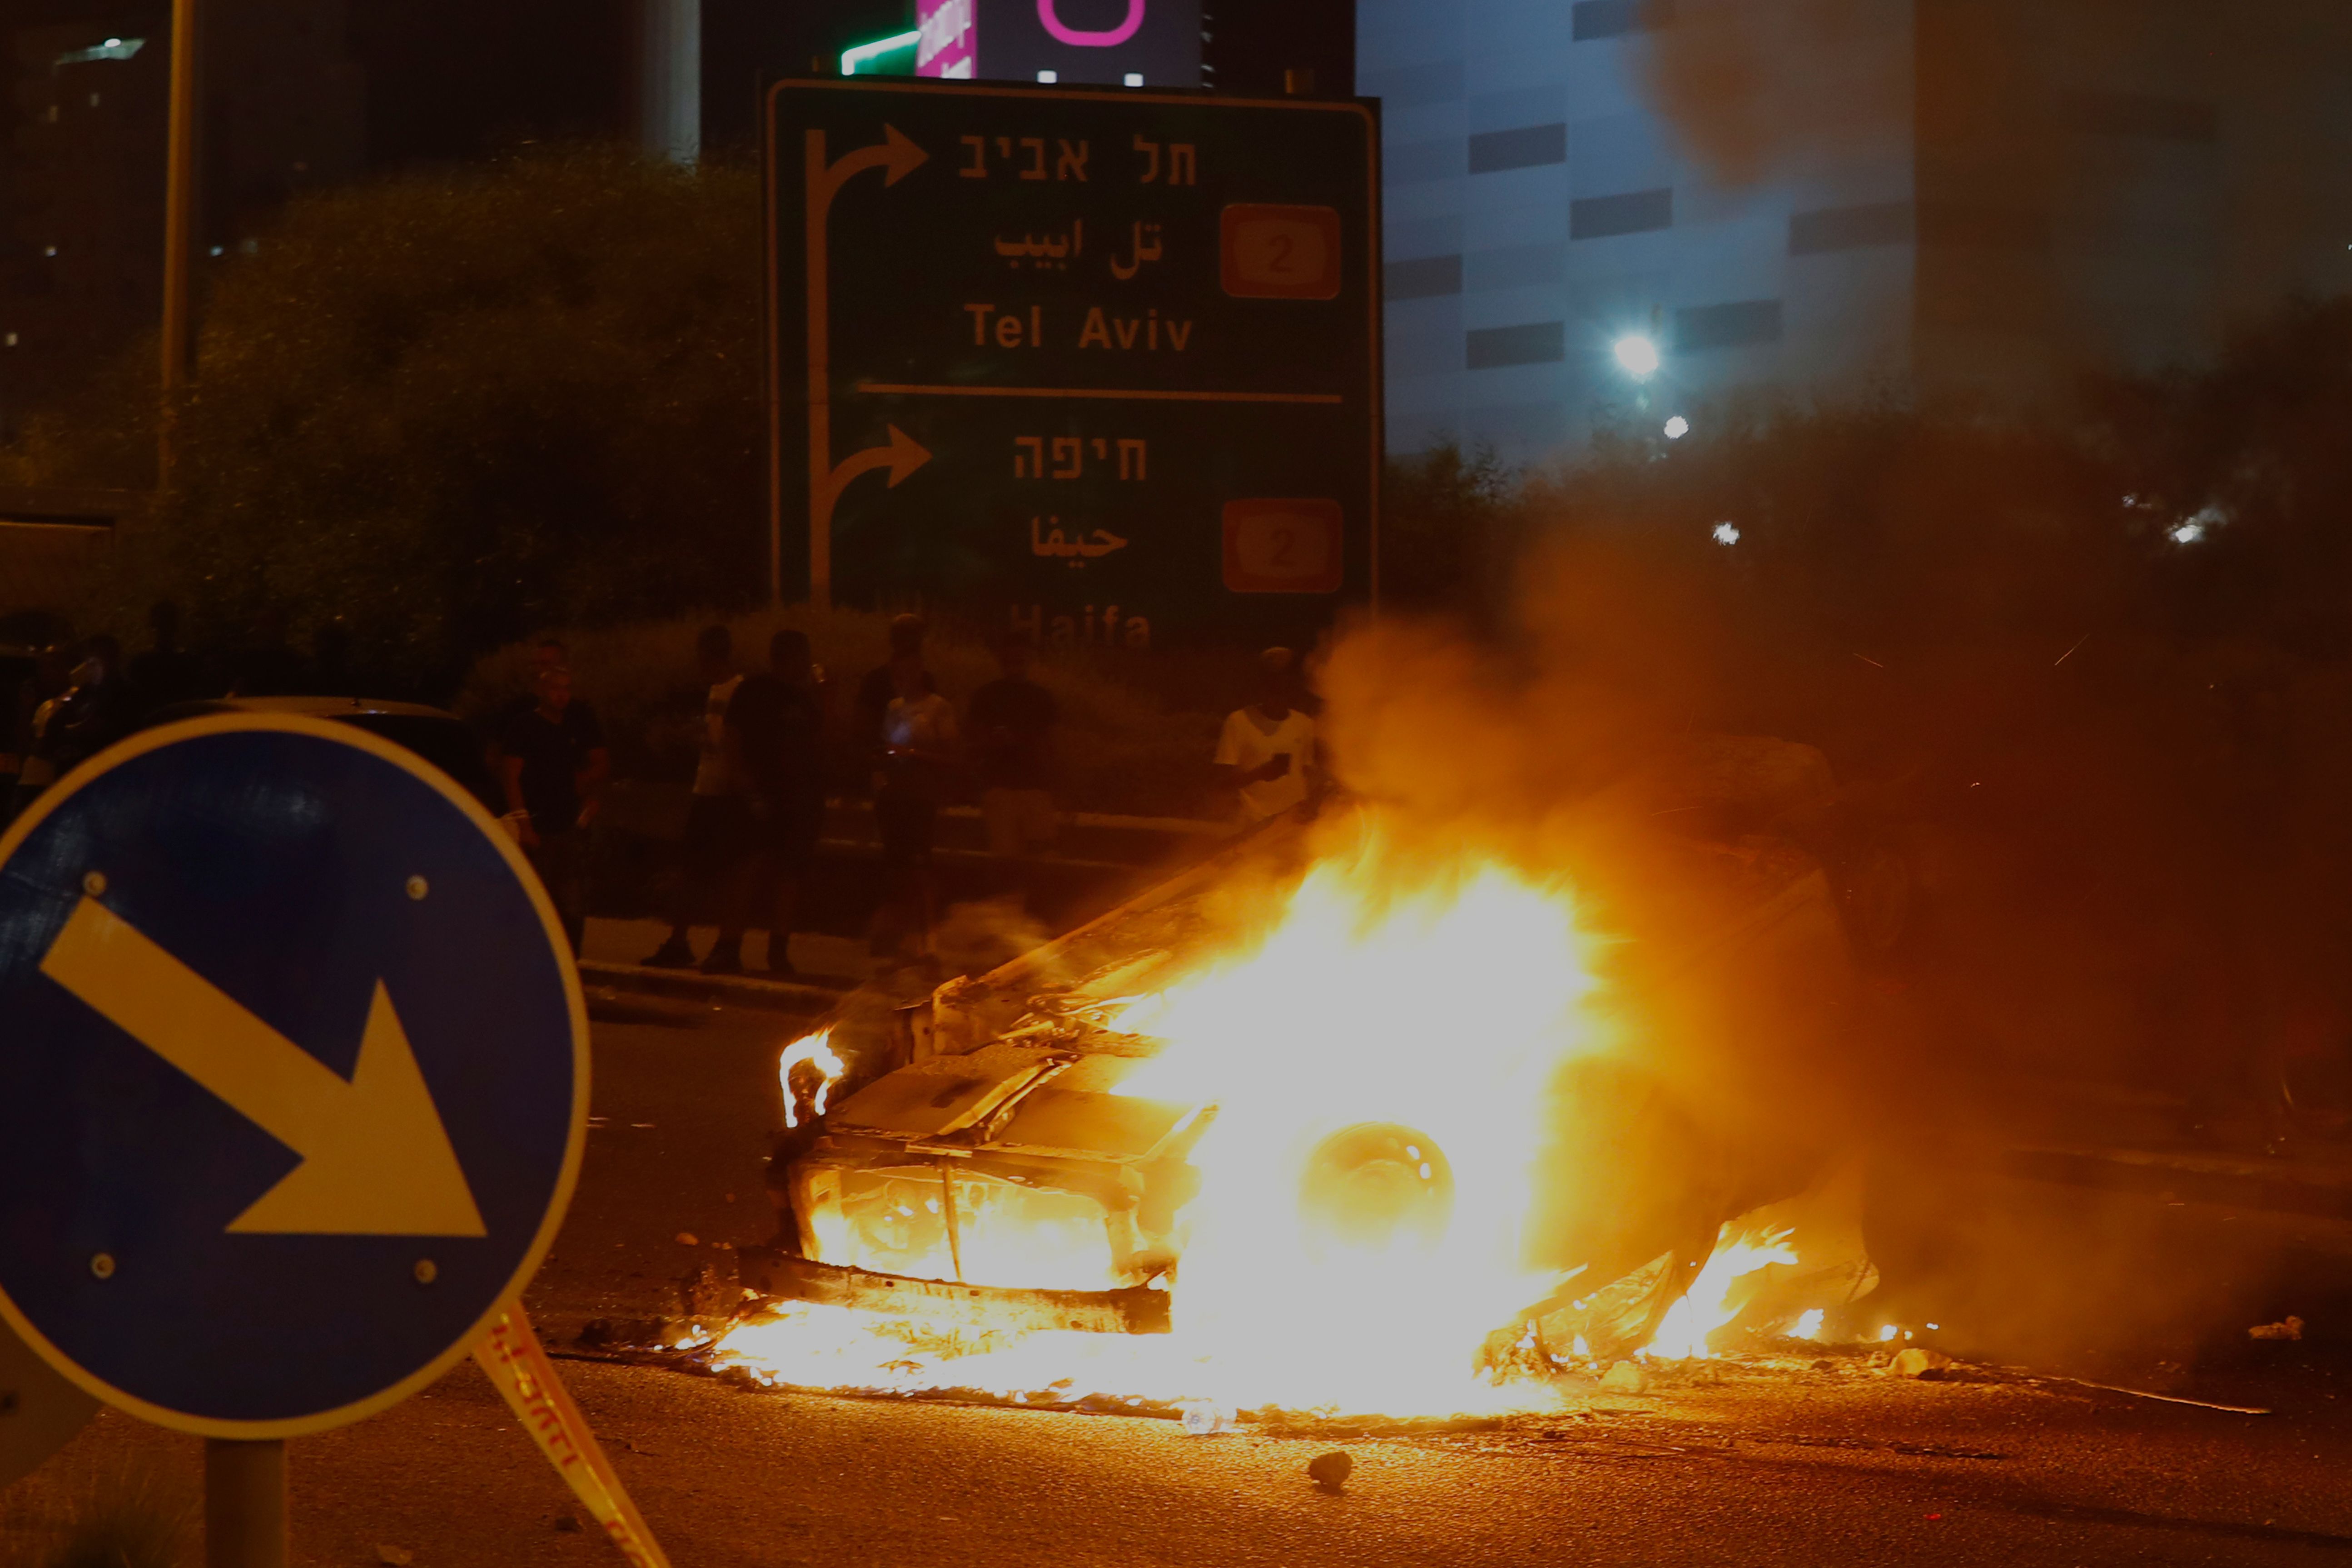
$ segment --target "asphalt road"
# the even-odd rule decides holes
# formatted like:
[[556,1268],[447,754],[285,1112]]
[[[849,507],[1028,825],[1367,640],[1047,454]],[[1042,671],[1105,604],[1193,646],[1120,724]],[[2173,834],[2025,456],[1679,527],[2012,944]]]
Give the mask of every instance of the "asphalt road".
[[[1563,1411],[1485,1433],[1338,1442],[1242,1433],[1196,1440],[1168,1421],[761,1393],[652,1368],[565,1362],[565,1375],[677,1568],[787,1568],[793,1564],[1317,1564],[1535,1563],[1886,1564],[2352,1562],[2352,1395],[2331,1361],[2294,1346],[2229,1387],[2274,1413],[2242,1416],[2050,1384],[1907,1382],[1845,1373],[1730,1374],[1720,1384],[1628,1398],[1573,1390]],[[772,1016],[701,1011],[699,1027],[598,1024],[594,1129],[574,1211],[529,1304],[551,1344],[593,1318],[664,1311],[679,1274],[763,1233],[759,1161],[776,1112],[772,1063],[790,1027]],[[468,1365],[399,1409],[292,1447],[296,1561],[319,1564],[526,1565],[617,1563],[481,1376]],[[199,1446],[107,1413],[46,1468],[0,1497],[0,1562],[75,1500],[141,1474],[154,1497],[194,1498]],[[1337,1446],[1354,1456],[1355,1474],[1337,1496],[1308,1482],[1307,1460]]]

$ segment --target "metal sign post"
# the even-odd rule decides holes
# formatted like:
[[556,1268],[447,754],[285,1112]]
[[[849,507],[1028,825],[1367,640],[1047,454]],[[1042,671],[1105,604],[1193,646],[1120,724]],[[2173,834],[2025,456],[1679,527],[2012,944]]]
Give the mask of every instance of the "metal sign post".
[[213,1438],[205,1443],[205,1568],[287,1568],[289,1542],[284,1442],[278,1440],[255,1441]]
[[158,489],[170,488],[177,412],[190,373],[194,343],[193,271],[200,222],[200,140],[202,121],[202,19],[200,0],[173,0],[167,150],[158,438]]
[[234,714],[194,720],[141,733],[69,773],[0,838],[0,1319],[58,1373],[129,1414],[207,1438],[207,1551],[214,1568],[280,1568],[286,1559],[283,1439],[356,1421],[405,1398],[467,1355],[509,1310],[551,1243],[572,1191],[584,1142],[589,1060],[584,1008],[559,920],[513,843],[457,784],[408,752],[351,727],[307,718]]
[[1381,412],[1377,125],[1370,105],[1344,101],[1247,100],[1133,89],[1038,89],[856,78],[777,82],[767,96],[772,436],[772,588],[775,596],[866,604],[917,596],[1046,642],[1145,649],[1174,643],[1298,641],[1375,594]]

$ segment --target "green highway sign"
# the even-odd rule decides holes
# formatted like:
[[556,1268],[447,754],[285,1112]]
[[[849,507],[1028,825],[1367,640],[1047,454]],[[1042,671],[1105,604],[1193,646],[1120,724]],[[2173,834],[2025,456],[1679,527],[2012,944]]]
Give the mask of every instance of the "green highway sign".
[[1223,100],[1200,94],[821,78],[774,83],[765,100],[770,267],[772,583],[777,596],[863,605],[919,601],[1052,642],[1129,647],[1301,639],[1376,593],[1380,404],[1377,124],[1368,106],[1349,101]]

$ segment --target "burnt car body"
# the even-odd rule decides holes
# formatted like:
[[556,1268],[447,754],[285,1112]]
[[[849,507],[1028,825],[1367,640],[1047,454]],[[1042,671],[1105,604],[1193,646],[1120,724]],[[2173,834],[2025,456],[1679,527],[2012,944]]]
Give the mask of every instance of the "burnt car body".
[[[1181,1222],[1198,1179],[1186,1159],[1218,1108],[1141,1100],[1111,1092],[1160,1042],[1118,1030],[1116,1003],[1178,978],[1219,941],[1204,905],[1236,877],[1294,880],[1309,852],[1306,827],[1277,822],[1054,943],[980,977],[953,981],[897,1016],[885,1072],[848,1095],[772,1182],[789,1194],[791,1235],[742,1255],[742,1283],[761,1296],[860,1306],[986,1325],[1164,1331],[1179,1272]],[[1818,789],[1802,812],[1687,813],[1689,831],[1654,837],[1618,879],[1646,890],[1618,911],[1641,939],[1612,945],[1607,977],[1621,1047],[1565,1060],[1557,1075],[1524,1249],[1530,1264],[1572,1280],[1556,1298],[1527,1302],[1526,1321],[1575,1311],[1571,1331],[1601,1348],[1641,1342],[1712,1250],[1725,1222],[1801,1192],[1822,1173],[1845,1116],[1837,1092],[1861,1012],[1864,941],[1827,856],[1807,849],[1790,819],[1821,836]],[[1412,1103],[1327,1128],[1299,1169],[1297,1191],[1266,1194],[1315,1226],[1388,1234],[1444,1226],[1451,1197],[1444,1147],[1417,1128]],[[1638,816],[1659,816],[1654,789],[1641,795]]]

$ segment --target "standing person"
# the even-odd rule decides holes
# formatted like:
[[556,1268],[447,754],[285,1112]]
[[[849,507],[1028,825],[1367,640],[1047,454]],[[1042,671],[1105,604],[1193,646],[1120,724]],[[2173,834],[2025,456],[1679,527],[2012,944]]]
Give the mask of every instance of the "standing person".
[[669,932],[662,945],[643,962],[652,967],[683,968],[695,965],[688,931],[698,903],[715,903],[719,935],[699,967],[706,973],[740,973],[740,943],[745,924],[741,889],[752,848],[751,807],[736,737],[727,721],[729,709],[744,678],[734,667],[730,635],[723,624],[705,627],[697,643],[698,671],[707,687],[698,760],[682,852],[683,869]]
[[41,755],[44,733],[55,702],[71,683],[73,662],[68,647],[54,645],[38,652],[34,671],[19,684],[14,710],[7,716],[13,722],[7,743],[14,758],[9,797],[0,798],[0,827],[7,823],[57,778],[54,758]]
[[526,689],[509,698],[502,707],[498,710],[489,729],[487,756],[493,777],[504,777],[504,740],[509,730],[522,715],[532,711],[540,703],[541,681],[548,670],[560,668],[570,669],[567,646],[552,635],[541,637],[530,650],[529,666],[525,674]]
[[878,955],[901,949],[909,924],[919,934],[921,947],[928,949],[937,897],[932,879],[932,853],[937,811],[953,785],[960,738],[953,708],[934,689],[919,654],[907,654],[891,665],[895,695],[884,712],[877,760],[875,809],[891,899],[878,920],[873,945]]
[[1017,633],[1005,633],[994,646],[1002,675],[976,690],[968,708],[971,750],[990,852],[1003,861],[1018,886],[1021,879],[1013,863],[1052,843],[1056,825],[1050,784],[1053,735],[1059,719],[1054,696],[1031,679],[1032,645]]
[[180,647],[181,613],[176,602],[166,599],[155,602],[149,610],[150,647],[131,658],[126,672],[133,701],[142,715],[196,697],[200,678],[195,659]]
[[601,789],[609,773],[609,751],[592,708],[573,696],[572,671],[559,665],[539,670],[537,703],[509,717],[500,735],[500,777],[516,837],[554,904],[575,957],[580,953],[584,929],[586,831],[599,806]]
[[252,641],[232,658],[232,668],[235,672],[228,694],[238,697],[278,697],[301,694],[310,679],[302,658],[289,647],[286,614],[276,606],[264,606],[252,619]]
[[19,770],[15,808],[20,812],[52,783],[129,731],[136,716],[122,673],[120,644],[109,634],[97,634],[84,642],[63,690],[40,703],[34,715],[30,744]]
[[1290,649],[1275,647],[1261,655],[1261,692],[1255,702],[1227,716],[1214,756],[1219,787],[1237,793],[1237,819],[1245,824],[1258,822],[1300,805],[1319,795],[1322,784],[1314,720],[1298,707],[1300,694],[1296,657]]
[[[881,728],[887,710],[897,696],[896,668],[901,660],[912,659],[920,669],[928,627],[921,616],[903,614],[894,616],[887,629],[889,658],[885,664],[868,672],[858,688],[855,715],[856,745],[863,751],[879,742]],[[936,684],[925,668],[922,677],[925,691],[937,691]]]
[[809,640],[804,633],[788,627],[773,634],[769,646],[770,671],[746,676],[730,704],[729,720],[751,788],[761,841],[760,885],[770,894],[772,918],[767,970],[772,976],[789,978],[796,973],[789,955],[790,937],[795,926],[803,887],[812,868],[824,813],[826,741],[824,705],[816,689]]

